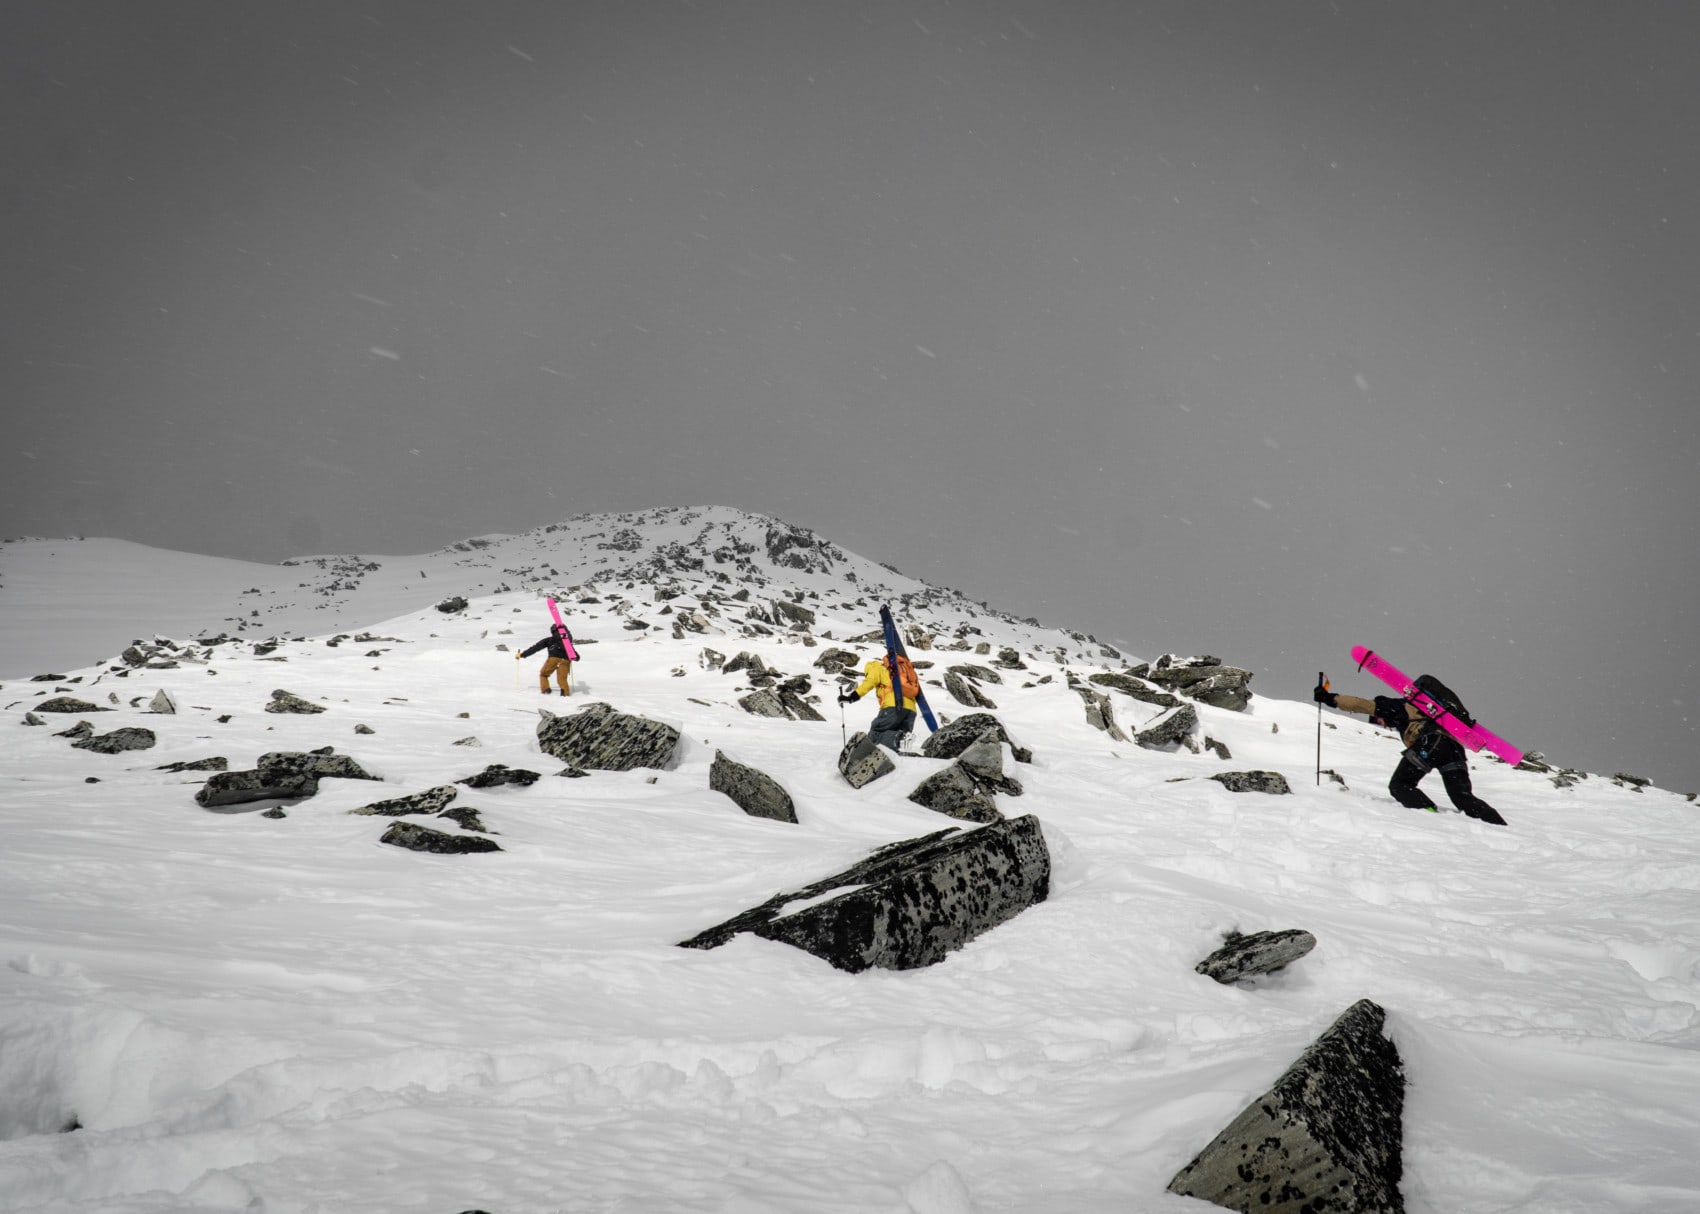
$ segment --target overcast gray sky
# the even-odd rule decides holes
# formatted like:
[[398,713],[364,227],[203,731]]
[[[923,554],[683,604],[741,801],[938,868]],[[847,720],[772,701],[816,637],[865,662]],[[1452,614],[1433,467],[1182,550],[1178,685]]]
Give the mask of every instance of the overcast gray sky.
[[1491,727],[1560,761],[1700,790],[1696,645],[1700,334],[1700,78],[1691,61],[1700,8],[1689,3],[931,2],[524,3],[369,0],[0,0],[0,379],[9,439],[0,449],[0,533],[112,535],[171,548],[271,561],[306,552],[406,553],[591,511],[712,503],[768,512],[1002,608],[1158,652],[1210,652],[1258,670],[1257,692],[1303,699],[1319,668],[1360,695],[1376,690],[1346,656],[1359,641],[1450,680]]

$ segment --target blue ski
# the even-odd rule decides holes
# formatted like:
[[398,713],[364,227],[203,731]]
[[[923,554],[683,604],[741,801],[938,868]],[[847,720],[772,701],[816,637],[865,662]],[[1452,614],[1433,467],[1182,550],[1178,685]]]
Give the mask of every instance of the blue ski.
[[[897,661],[899,655],[907,657],[892,614],[888,605],[882,605],[880,611],[887,652],[886,664],[891,677],[894,694],[900,703],[902,698]],[[917,690],[914,699],[920,714],[931,732],[937,732],[939,726],[922,690]]]

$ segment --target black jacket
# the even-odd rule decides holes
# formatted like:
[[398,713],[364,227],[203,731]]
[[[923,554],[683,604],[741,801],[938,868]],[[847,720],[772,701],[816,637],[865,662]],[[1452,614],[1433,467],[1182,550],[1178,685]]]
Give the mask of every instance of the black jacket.
[[548,636],[520,653],[520,657],[527,657],[547,648],[549,656],[566,661],[567,655],[565,645],[559,634],[552,631]]

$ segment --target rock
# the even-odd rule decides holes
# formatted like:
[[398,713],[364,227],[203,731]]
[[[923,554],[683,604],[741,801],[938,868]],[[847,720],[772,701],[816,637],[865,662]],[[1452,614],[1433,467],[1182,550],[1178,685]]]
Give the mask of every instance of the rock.
[[506,785],[529,786],[541,778],[541,773],[524,769],[513,769],[501,764],[493,764],[477,775],[457,780],[455,783],[476,789],[482,789]]
[[998,719],[988,713],[970,713],[945,724],[927,738],[920,749],[926,757],[950,759],[958,757],[961,753],[979,741],[989,732],[993,733],[998,741],[1010,744],[1016,762],[1028,763],[1032,761],[1031,751],[1014,744]]
[[885,847],[850,869],[792,893],[780,895],[682,943],[682,947],[713,949],[745,931],[803,949],[852,974],[876,967],[901,971],[935,964],[966,943],[1049,896],[1050,858],[1038,820],[1031,815],[966,831],[955,828]]
[[271,701],[264,708],[265,712],[283,714],[314,714],[326,711],[324,706],[313,703],[282,689],[273,690]]
[[438,611],[447,614],[462,612],[466,610],[469,605],[468,600],[461,596],[453,596],[438,602],[435,606]]
[[261,756],[254,769],[234,772],[224,771],[211,776],[195,796],[197,803],[210,808],[270,799],[299,800],[316,795],[320,778],[376,779],[349,757],[336,755],[326,748],[315,752],[271,752]]
[[1251,671],[1223,665],[1219,659],[1211,656],[1187,657],[1165,655],[1149,668],[1135,668],[1134,674],[1202,703],[1236,711],[1244,711],[1252,697],[1248,685],[1253,676]]
[[721,673],[730,674],[743,670],[748,672],[751,680],[759,679],[774,673],[768,669],[760,657],[747,651],[742,651],[723,665]]
[[370,727],[362,723],[357,723],[354,727],[354,732],[358,735],[371,735],[376,732]]
[[1132,675],[1109,672],[1100,672],[1089,675],[1087,680],[1096,685],[1107,687],[1138,700],[1165,708],[1178,706],[1182,701],[1171,693],[1158,690]]
[[852,735],[841,751],[838,761],[838,769],[851,786],[858,789],[895,770],[895,765],[887,751],[870,740],[865,733],[860,731]]
[[859,656],[844,649],[834,647],[827,650],[816,658],[813,665],[829,676],[835,676],[846,670],[856,669],[860,664]]
[[541,750],[553,757],[579,769],[625,771],[640,767],[663,769],[673,766],[680,735],[676,728],[647,718],[619,713],[605,703],[593,703],[572,716],[560,717],[546,712],[536,732]]
[[996,665],[1006,669],[1021,670],[1028,669],[1022,661],[1018,650],[1008,647],[1001,647],[995,661]]
[[1203,745],[1205,749],[1211,751],[1224,761],[1231,761],[1232,755],[1226,744],[1208,735],[1204,738]]
[[1114,721],[1113,712],[1108,696],[1101,692],[1085,686],[1076,684],[1073,689],[1082,697],[1085,704],[1085,714],[1087,723],[1094,728],[1106,733],[1117,740],[1125,742],[1130,740]]
[[772,718],[789,719],[789,714],[785,705],[777,693],[768,689],[759,689],[740,698],[737,703],[747,712],[753,715]]
[[908,800],[931,810],[968,821],[985,823],[999,821],[1003,817],[993,800],[959,761],[926,778],[909,796]]
[[1245,935],[1232,931],[1225,936],[1223,945],[1195,967],[1195,971],[1223,984],[1232,984],[1244,978],[1277,971],[1309,953],[1315,947],[1316,939],[1310,932],[1297,929],[1254,933]]
[[23,724],[27,726],[43,726],[47,723],[39,716],[34,711],[25,713]]
[[800,605],[777,599],[773,604],[775,616],[796,626],[807,628],[812,627],[816,620],[815,612]]
[[108,711],[112,709],[68,696],[58,696],[39,702],[33,706],[33,711],[51,713],[83,713]]
[[401,816],[413,814],[436,814],[457,797],[459,790],[453,785],[440,785],[420,793],[380,801],[350,810],[349,814],[362,815]]
[[1403,1070],[1396,1046],[1382,1034],[1385,1011],[1367,998],[1353,1005],[1300,1056],[1267,1093],[1255,1100],[1170,1182],[1169,1192],[1200,1198],[1231,1210],[1276,1214],[1298,1214],[1302,1211],[1338,1211],[1342,1214],[1401,1214]]
[[262,812],[260,816],[270,819],[285,819],[287,816],[286,812],[280,807],[274,807]]
[[957,760],[969,774],[983,787],[1015,796],[1022,796],[1023,788],[1020,782],[1003,774],[1003,745],[998,739],[994,731],[988,730],[981,738],[961,752]]
[[451,745],[467,748],[481,748],[482,744],[481,740],[475,736],[470,735],[454,741]]
[[794,804],[789,794],[771,777],[757,769],[732,761],[717,749],[710,773],[709,787],[726,795],[748,815],[788,823],[798,823]]
[[82,740],[93,736],[93,725],[87,721],[78,721],[75,725],[65,730],[55,732],[53,736],[71,738],[77,740]]
[[154,695],[149,704],[147,711],[158,714],[176,714],[177,710],[176,702],[167,691],[161,689]]
[[1198,726],[1197,711],[1190,705],[1182,704],[1166,711],[1135,735],[1134,741],[1143,748],[1157,750],[1171,750],[1178,746],[1187,746]]
[[442,811],[437,816],[457,823],[462,829],[479,833],[490,833],[482,821],[479,811],[475,807],[461,806]]
[[461,854],[497,852],[504,850],[493,840],[478,836],[454,834],[431,829],[415,823],[397,821],[381,837],[379,842],[412,850],[436,854]]
[[793,719],[807,721],[825,721],[824,717],[809,704],[803,697],[810,689],[810,683],[806,676],[797,676],[783,683],[778,690],[779,699],[789,716]]
[[945,671],[944,680],[946,691],[959,703],[972,708],[983,708],[996,709],[996,703],[982,693],[974,682],[960,673],[965,668],[952,666]]
[[948,668],[947,673],[952,672],[972,681],[989,683],[1001,685],[1003,681],[1001,675],[989,667],[972,664],[957,664]]
[[72,743],[72,747],[104,754],[115,754],[125,751],[150,749],[156,745],[156,736],[152,730],[138,727],[123,727],[106,734],[83,738]]
[[204,759],[191,761],[180,761],[158,767],[155,770],[173,773],[188,771],[209,771],[220,772],[228,770],[228,760],[222,756],[215,756]]
[[1207,778],[1217,781],[1233,792],[1258,792],[1273,795],[1284,795],[1292,793],[1288,783],[1282,773],[1260,770],[1216,773]]

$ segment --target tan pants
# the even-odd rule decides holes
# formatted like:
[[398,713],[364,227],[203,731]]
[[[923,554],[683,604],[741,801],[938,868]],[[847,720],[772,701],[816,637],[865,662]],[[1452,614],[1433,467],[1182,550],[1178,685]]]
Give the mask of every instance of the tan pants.
[[549,677],[553,672],[558,687],[563,693],[570,695],[570,675],[572,664],[568,659],[549,657],[543,665],[539,673],[540,689],[544,692],[549,691]]

